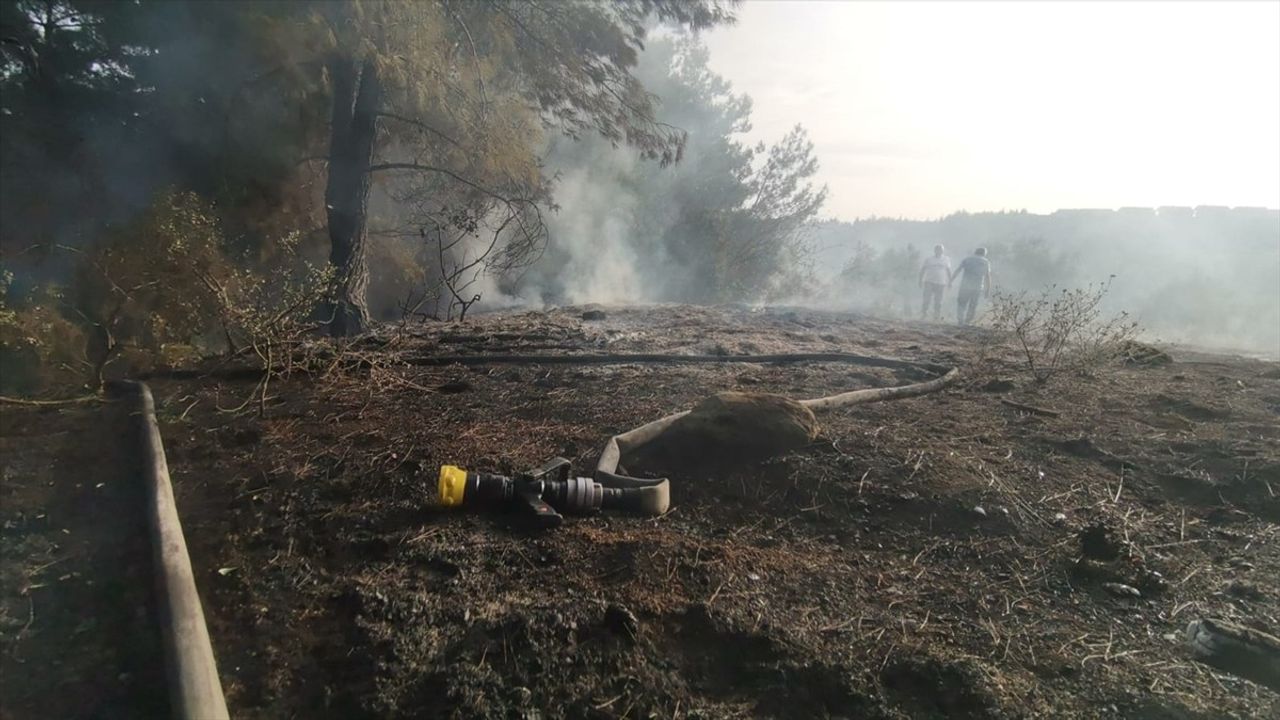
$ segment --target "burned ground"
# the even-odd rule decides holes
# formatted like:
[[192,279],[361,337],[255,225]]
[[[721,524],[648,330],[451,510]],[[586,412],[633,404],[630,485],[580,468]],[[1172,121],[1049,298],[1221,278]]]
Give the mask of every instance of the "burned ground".
[[124,444],[126,432],[123,414],[115,406],[90,410],[0,409],[0,678],[0,716],[20,718],[126,718],[162,716],[169,712],[164,687],[161,637],[152,591],[149,543],[145,521],[146,492],[137,479],[139,471]]
[[[446,511],[432,506],[438,465],[511,472],[560,454],[590,468],[608,436],[691,405],[719,390],[765,391],[800,398],[919,380],[915,373],[828,363],[789,365],[414,365],[413,357],[499,353],[671,352],[693,354],[852,352],[945,364],[966,363],[985,342],[982,331],[810,311],[672,307],[608,310],[603,319],[583,320],[581,309],[480,316],[464,324],[430,325],[368,345],[360,369],[271,381],[264,415],[222,411],[249,398],[254,380],[153,379],[169,462],[229,704],[235,717],[854,717],[1273,717],[1280,709],[1277,693],[1189,660],[1179,637],[1193,618],[1219,617],[1273,632],[1279,626],[1280,382],[1274,363],[1174,351],[1172,365],[1129,365],[1035,387],[999,358],[961,385],[935,395],[819,413],[820,438],[807,448],[749,467],[673,475],[673,511],[658,519],[605,516],[571,520],[553,533],[527,535],[506,517]],[[5,565],[24,564],[10,524],[34,502],[14,488],[51,481],[67,494],[89,492],[39,465],[65,448],[14,440],[24,427],[84,424],[87,410],[5,409],[6,502]],[[37,610],[30,625],[4,626],[6,654],[59,635]],[[6,670],[4,706],[37,690],[17,688]],[[83,521],[68,507],[49,527],[76,529]],[[4,607],[24,608],[17,588],[5,585]]]

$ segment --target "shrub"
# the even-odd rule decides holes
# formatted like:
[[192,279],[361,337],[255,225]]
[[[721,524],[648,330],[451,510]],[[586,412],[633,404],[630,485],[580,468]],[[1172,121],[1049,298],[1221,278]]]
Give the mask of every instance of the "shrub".
[[18,302],[10,301],[9,289],[14,275],[7,271],[0,271],[0,393],[22,395],[42,394],[61,387],[73,387],[83,382],[88,364],[84,354],[86,337],[82,329],[57,312],[58,292],[50,289]]
[[77,254],[71,289],[65,296],[49,285],[26,300],[10,303],[7,290],[12,276],[0,277],[0,371],[6,391],[29,394],[74,384],[99,389],[110,366],[124,375],[188,360],[202,351],[253,352],[267,365],[318,325],[313,315],[333,279],[330,269],[301,260],[298,232],[267,243],[268,253],[254,257],[231,250],[213,206],[193,193],[167,192],[159,195],[147,210],[128,224],[109,231],[86,250],[59,248]]
[[136,220],[110,231],[81,255],[75,273],[70,308],[88,330],[87,358],[92,368],[91,384],[100,386],[105,369],[128,348],[134,356],[158,355],[166,343],[187,343],[217,317],[223,300],[217,291],[233,273],[224,251],[224,242],[213,207],[193,193],[165,192]]
[[279,350],[288,351],[310,332],[320,327],[320,322],[315,316],[315,310],[331,286],[334,276],[333,268],[326,264],[320,265],[299,258],[300,234],[295,232],[275,241],[273,255],[256,267],[233,267],[222,283],[213,277],[206,280],[215,288],[218,299],[218,316],[230,352],[235,352],[238,346],[252,349],[267,366],[272,364],[271,354]]
[[1089,373],[1122,358],[1138,332],[1138,325],[1125,313],[1104,317],[1100,306],[1110,287],[1109,282],[1075,289],[1062,289],[1051,286],[1037,294],[1022,292],[993,294],[989,314],[993,328],[998,334],[1011,341],[1029,373],[1037,383],[1044,383],[1063,372]]

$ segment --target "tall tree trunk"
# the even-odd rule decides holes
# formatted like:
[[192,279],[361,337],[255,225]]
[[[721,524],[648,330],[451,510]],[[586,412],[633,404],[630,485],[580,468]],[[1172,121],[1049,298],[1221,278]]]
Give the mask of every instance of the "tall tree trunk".
[[377,113],[381,100],[382,90],[376,64],[370,59],[358,65],[352,57],[339,56],[329,63],[333,87],[333,108],[326,199],[327,220],[331,244],[330,262],[336,272],[336,285],[329,309],[332,314],[330,333],[334,336],[350,336],[362,333],[370,321],[366,299],[369,278],[366,257],[366,225],[370,178],[368,170],[374,149]]

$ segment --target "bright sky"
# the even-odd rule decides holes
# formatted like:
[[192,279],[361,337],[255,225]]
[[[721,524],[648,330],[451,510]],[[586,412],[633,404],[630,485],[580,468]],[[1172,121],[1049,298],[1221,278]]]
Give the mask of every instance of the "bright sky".
[[825,214],[846,219],[871,215],[933,218],[953,212],[1010,209],[1049,212],[1059,208],[1182,205],[1280,206],[1280,2],[888,2],[746,0],[739,10],[739,24],[707,34],[713,68],[754,99],[752,139],[775,140],[797,122],[807,127],[814,142],[830,194]]

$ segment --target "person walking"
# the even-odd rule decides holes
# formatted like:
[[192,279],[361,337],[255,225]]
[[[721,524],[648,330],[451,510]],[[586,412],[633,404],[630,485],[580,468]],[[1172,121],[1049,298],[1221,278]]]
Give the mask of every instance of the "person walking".
[[943,245],[939,244],[935,246],[933,256],[926,259],[922,265],[919,276],[919,284],[923,291],[923,300],[921,310],[921,319],[927,318],[930,305],[932,305],[934,320],[941,320],[941,305],[944,292],[951,285],[952,269],[950,258],[945,255],[945,249]]
[[957,320],[960,325],[967,325],[973,322],[976,312],[980,295],[990,296],[991,288],[991,265],[985,248],[980,247],[975,250],[973,255],[967,257],[951,275],[950,280],[954,281],[956,276],[963,274],[957,297]]

